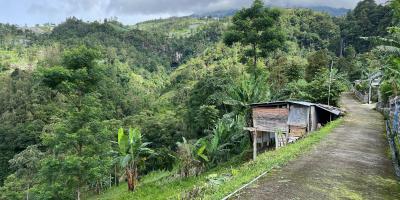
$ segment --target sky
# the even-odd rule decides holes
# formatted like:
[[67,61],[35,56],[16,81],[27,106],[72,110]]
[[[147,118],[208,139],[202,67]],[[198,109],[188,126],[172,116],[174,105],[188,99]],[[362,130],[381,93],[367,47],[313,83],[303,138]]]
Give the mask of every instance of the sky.
[[[219,10],[236,9],[249,6],[253,0],[0,0],[0,23],[8,23],[22,25],[31,25],[47,23],[61,23],[68,17],[74,16],[87,21],[101,20],[105,18],[116,18],[120,21],[126,24],[133,24],[143,21],[153,19],[164,18],[174,16],[183,16],[195,13],[199,13],[215,11]],[[310,5],[317,6],[329,6],[339,8],[354,8],[359,0],[265,0],[266,3],[281,6],[306,6]],[[387,0],[377,0],[378,3],[382,3]]]

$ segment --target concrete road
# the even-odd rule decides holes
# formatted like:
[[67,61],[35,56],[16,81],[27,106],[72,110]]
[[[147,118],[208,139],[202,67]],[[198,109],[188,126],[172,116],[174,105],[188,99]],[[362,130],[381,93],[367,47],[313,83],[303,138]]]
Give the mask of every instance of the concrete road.
[[384,133],[384,125],[383,116],[366,105],[362,105],[354,99],[351,94],[344,94],[342,98],[341,103],[348,113],[343,124],[337,128],[326,138],[321,143],[317,145],[308,153],[292,161],[287,165],[279,169],[275,169],[269,174],[259,180],[238,194],[234,199],[314,199],[318,200],[331,199],[369,199],[373,200],[386,199],[400,199],[400,185],[395,176],[391,161],[387,143]]

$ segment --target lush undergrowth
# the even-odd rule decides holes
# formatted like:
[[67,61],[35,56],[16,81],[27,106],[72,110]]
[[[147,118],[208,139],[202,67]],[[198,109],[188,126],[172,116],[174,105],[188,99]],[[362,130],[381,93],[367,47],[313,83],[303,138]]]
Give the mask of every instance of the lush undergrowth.
[[[170,35],[179,36],[184,37],[190,35],[195,29],[204,25],[209,22],[205,19],[206,20],[188,17],[183,17],[181,18],[174,18],[166,19],[152,20],[140,23],[134,26],[137,28],[141,30],[148,31],[161,30],[165,33],[167,33]],[[213,21],[214,20],[209,20],[209,21]]]
[[126,184],[122,184],[118,187],[113,188],[101,195],[92,197],[91,199],[146,199],[179,199],[184,197],[189,198],[216,199],[220,199],[247,183],[264,172],[284,165],[291,160],[308,151],[316,144],[326,137],[332,130],[343,122],[342,118],[327,125],[320,130],[311,134],[305,138],[295,143],[274,151],[270,151],[259,155],[256,161],[252,161],[244,163],[238,162],[231,162],[218,167],[199,176],[182,179],[173,176],[171,172],[160,171],[152,173],[142,178],[140,185],[135,192],[128,192]]
[[[249,105],[254,103],[293,100],[333,105],[337,105],[341,93],[356,80],[369,80],[382,71],[383,85],[380,89],[384,99],[400,94],[400,61],[398,45],[374,49],[376,41],[385,46],[389,40],[397,44],[400,38],[399,17],[391,13],[390,9],[400,10],[400,6],[394,3],[379,5],[372,0],[363,0],[344,17],[338,18],[306,9],[288,9],[265,6],[262,0],[255,0],[251,6],[235,13],[233,17],[213,18],[176,17],[145,22],[135,25],[125,25],[113,18],[89,22],[72,16],[59,25],[48,24],[30,28],[0,23],[0,200],[19,199],[104,199],[219,199],[263,172],[286,163],[307,150],[329,132],[331,125],[299,142],[277,151],[261,154],[258,161],[249,163],[251,152],[249,138],[243,128],[251,122]],[[135,192],[129,192],[126,183],[112,189],[113,181],[121,177],[129,177],[131,190],[138,185]],[[136,186],[136,174],[140,180]]]

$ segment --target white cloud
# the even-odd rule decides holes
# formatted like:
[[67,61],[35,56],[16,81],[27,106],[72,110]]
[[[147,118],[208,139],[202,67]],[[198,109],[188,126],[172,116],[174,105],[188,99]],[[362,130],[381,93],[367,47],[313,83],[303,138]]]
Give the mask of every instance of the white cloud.
[[138,13],[144,14],[165,13],[188,13],[204,11],[217,10],[235,8],[239,8],[250,4],[252,0],[112,0],[107,7],[107,10],[110,12],[127,14]]
[[[249,6],[253,0],[0,0],[0,22],[6,23],[29,24],[52,22],[58,23],[66,19],[66,17],[73,16],[87,20],[98,20],[111,17],[117,17],[125,23],[133,23],[144,20],[163,17],[187,15],[198,12],[204,12],[228,9],[235,9]],[[284,6],[319,6],[323,5],[337,7],[353,8],[360,0],[333,0],[329,1],[325,0],[264,0],[268,4]],[[380,4],[387,0],[378,0]]]

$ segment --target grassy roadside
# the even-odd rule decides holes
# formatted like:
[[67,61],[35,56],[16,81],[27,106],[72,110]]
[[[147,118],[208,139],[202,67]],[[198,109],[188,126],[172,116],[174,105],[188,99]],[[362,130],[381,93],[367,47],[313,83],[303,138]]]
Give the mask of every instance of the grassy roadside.
[[120,200],[129,199],[139,199],[143,200],[148,199],[154,200],[163,199],[177,199],[181,198],[182,194],[190,194],[189,198],[192,199],[198,197],[205,199],[220,199],[247,183],[264,172],[272,169],[276,167],[284,165],[291,160],[308,151],[316,144],[324,138],[336,127],[342,123],[344,119],[339,119],[325,126],[318,131],[311,134],[307,137],[295,143],[275,151],[271,151],[261,154],[255,162],[252,161],[241,164],[237,162],[229,165],[224,165],[209,171],[197,177],[192,177],[184,179],[174,178],[170,172],[156,172],[144,177],[141,184],[134,193],[128,192],[126,184],[122,184],[121,186],[112,188],[102,195],[93,197],[90,199],[116,199]]
[[282,148],[275,151],[270,151],[263,154],[259,155],[257,160],[254,162],[248,162],[241,166],[237,169],[240,173],[233,178],[229,181],[224,184],[220,185],[214,192],[205,196],[205,199],[221,199],[238,188],[247,183],[264,172],[269,171],[276,167],[281,166],[287,163],[291,160],[308,151],[316,144],[318,143],[329,134],[332,130],[343,122],[343,118],[330,123],[318,131],[311,134],[307,137],[295,143]]

